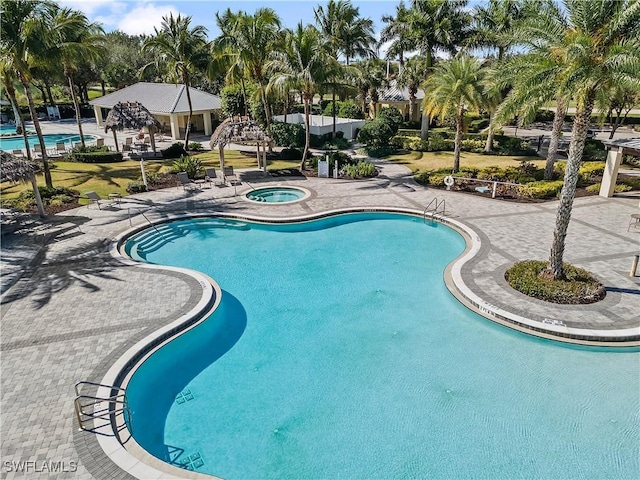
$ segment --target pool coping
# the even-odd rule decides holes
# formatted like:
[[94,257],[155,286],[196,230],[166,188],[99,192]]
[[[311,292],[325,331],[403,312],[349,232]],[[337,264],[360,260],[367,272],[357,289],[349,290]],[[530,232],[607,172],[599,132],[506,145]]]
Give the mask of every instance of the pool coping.
[[[640,328],[609,330],[591,330],[546,324],[514,314],[482,300],[464,283],[461,272],[463,266],[478,254],[482,243],[480,237],[472,228],[457,220],[436,214],[425,214],[420,210],[397,207],[351,207],[292,217],[274,217],[218,212],[169,215],[165,218],[127,229],[112,240],[110,248],[111,255],[124,264],[147,268],[174,271],[191,276],[199,282],[203,290],[202,298],[195,307],[181,317],[151,333],[134,344],[110,366],[100,383],[125,388],[134,372],[143,361],[164,345],[198,325],[214,312],[220,303],[222,292],[215,280],[197,271],[183,268],[154,265],[135,261],[124,252],[124,244],[133,235],[154,226],[173,221],[201,218],[219,218],[271,224],[303,223],[329,217],[353,213],[393,213],[410,215],[421,218],[425,221],[436,221],[456,230],[465,239],[466,249],[446,267],[443,277],[448,290],[462,303],[477,314],[502,325],[531,335],[563,342],[594,346],[621,347],[640,346]],[[116,419],[112,418],[110,435],[97,435],[98,443],[106,455],[120,468],[135,477],[147,479],[168,478],[211,479],[216,476],[182,469],[154,457],[141,447],[126,428],[118,428]],[[111,395],[111,388],[100,387],[96,396],[105,398]],[[124,443],[120,440],[125,434],[128,438]]]

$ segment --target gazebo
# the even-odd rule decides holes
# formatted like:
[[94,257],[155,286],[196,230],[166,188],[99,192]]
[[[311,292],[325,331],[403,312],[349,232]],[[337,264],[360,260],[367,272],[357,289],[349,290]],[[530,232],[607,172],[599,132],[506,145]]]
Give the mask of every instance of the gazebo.
[[[220,168],[224,170],[224,147],[230,143],[244,144],[255,143],[257,148],[256,156],[258,167],[262,167],[266,177],[267,171],[266,147],[272,140],[255,121],[247,117],[230,117],[225,120],[219,125],[211,136],[210,145],[212,150],[218,145],[220,160]],[[262,145],[262,160],[261,162],[260,148]]]
[[640,157],[640,138],[633,138],[629,139],[621,139],[610,141],[603,141],[608,151],[607,158],[599,195],[605,197],[609,197],[613,196],[619,168],[622,160],[622,155],[630,155]]
[[151,146],[155,155],[156,151],[154,133],[159,129],[160,125],[153,115],[140,103],[136,102],[122,102],[116,104],[109,112],[104,124],[106,134],[110,128],[113,133],[116,149],[119,152],[116,131],[121,131],[125,129],[141,129],[145,128],[149,131]]
[[39,166],[35,163],[27,159],[17,157],[5,151],[0,151],[0,182],[10,181],[11,182],[30,181],[33,189],[39,215],[42,217],[46,216],[41,198],[36,181],[35,174],[39,170]]

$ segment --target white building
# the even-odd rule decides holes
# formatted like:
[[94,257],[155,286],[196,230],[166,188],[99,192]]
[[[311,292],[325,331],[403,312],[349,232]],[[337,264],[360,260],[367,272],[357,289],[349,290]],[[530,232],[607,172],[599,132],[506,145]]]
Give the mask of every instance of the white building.
[[[332,133],[333,129],[333,116],[310,115],[310,133],[319,136]],[[345,139],[353,139],[357,135],[357,131],[365,124],[365,120],[344,118],[336,117],[336,131],[342,131]],[[303,113],[293,113],[286,116],[287,123],[296,124],[300,124],[305,127],[305,117]],[[274,121],[284,122],[284,114],[272,117]]]

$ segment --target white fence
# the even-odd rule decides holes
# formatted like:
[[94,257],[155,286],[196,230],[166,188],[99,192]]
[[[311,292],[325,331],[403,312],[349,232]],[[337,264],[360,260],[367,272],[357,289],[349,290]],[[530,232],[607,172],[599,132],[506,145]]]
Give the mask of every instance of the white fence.
[[[310,115],[310,133],[318,136],[327,134],[333,131],[333,116]],[[365,124],[365,120],[341,118],[336,118],[336,131],[342,131],[345,139],[351,139],[355,138],[357,131]],[[298,124],[305,124],[303,113],[293,113],[286,116],[287,123]],[[274,121],[284,122],[284,115],[273,116]]]

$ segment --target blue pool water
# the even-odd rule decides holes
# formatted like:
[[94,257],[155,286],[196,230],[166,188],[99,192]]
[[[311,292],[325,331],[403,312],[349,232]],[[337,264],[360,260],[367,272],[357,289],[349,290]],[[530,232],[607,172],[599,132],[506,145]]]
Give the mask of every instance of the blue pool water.
[[430,226],[413,217],[387,214],[350,214],[297,225],[266,225],[220,220],[179,221],[160,227],[164,241],[154,231],[141,233],[126,245],[132,255],[154,263],[186,267],[205,272],[218,281],[224,292],[219,310],[199,326],[155,352],[134,374],[127,389],[132,415],[130,426],[137,441],[154,456],[181,466],[228,478],[638,478],[640,362],[638,352],[576,347],[528,336],[495,324],[469,311],[449,294],[443,282],[443,268],[465,248],[458,233],[442,225]]
[[[0,134],[15,134],[16,132],[16,125],[0,124]],[[33,126],[28,124],[27,123],[26,128],[28,132],[33,130]]]
[[273,203],[286,203],[293,202],[300,199],[305,196],[305,192],[299,189],[290,187],[270,187],[268,188],[262,188],[254,190],[246,194],[246,197],[250,200],[258,202]]
[[[46,148],[55,148],[56,143],[63,142],[69,146],[76,142],[80,142],[80,136],[77,134],[46,134],[43,135],[45,142]],[[23,137],[12,137],[10,138],[0,138],[0,149],[7,151],[11,151],[15,149],[24,149],[25,147]],[[40,144],[36,135],[31,135],[28,137],[31,148],[33,149],[35,145]],[[90,135],[84,135],[85,141],[94,141],[97,137]]]

